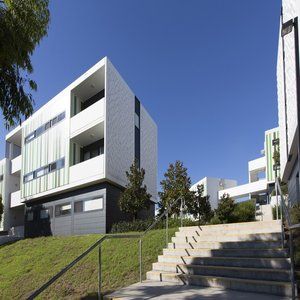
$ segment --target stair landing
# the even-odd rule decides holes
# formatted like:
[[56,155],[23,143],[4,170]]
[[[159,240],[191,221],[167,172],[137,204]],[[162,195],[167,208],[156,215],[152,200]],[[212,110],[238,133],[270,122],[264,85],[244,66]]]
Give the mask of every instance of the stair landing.
[[288,298],[272,295],[261,294],[257,293],[252,293],[208,287],[204,287],[184,285],[179,285],[168,282],[147,281],[149,280],[131,285],[104,297],[107,300],[144,300],[148,299],[155,300],[184,300],[188,299],[190,300],[203,299],[226,300],[275,300],[279,300],[288,299]]

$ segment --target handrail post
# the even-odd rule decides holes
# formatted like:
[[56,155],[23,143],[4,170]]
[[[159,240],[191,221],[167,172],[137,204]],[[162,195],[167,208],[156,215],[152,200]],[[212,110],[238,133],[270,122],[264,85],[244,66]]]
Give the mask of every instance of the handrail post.
[[168,240],[169,242],[168,233],[168,216],[169,212],[167,207],[166,220],[166,249],[168,246]]
[[276,220],[280,219],[279,218],[278,211],[278,203],[279,205],[278,198],[278,180],[277,178],[275,185],[276,200]]
[[101,293],[102,277],[101,278],[102,273],[101,258],[101,244],[99,244],[98,259],[98,300],[101,300]]
[[139,271],[140,275],[139,273],[140,279],[140,283],[142,283],[142,240],[140,237],[139,244],[139,261],[140,269]]

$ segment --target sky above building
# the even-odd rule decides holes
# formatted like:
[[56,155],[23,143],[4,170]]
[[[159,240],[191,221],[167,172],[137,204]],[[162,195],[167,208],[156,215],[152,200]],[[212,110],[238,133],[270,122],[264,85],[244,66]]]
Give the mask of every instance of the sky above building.
[[[263,149],[264,131],[278,125],[277,109],[276,66],[280,10],[280,0],[188,0],[126,0],[85,1],[73,0],[50,0],[51,20],[48,33],[34,53],[32,59],[34,70],[33,77],[38,85],[38,91],[34,93],[36,110],[48,101],[103,57],[108,56],[125,80],[141,101],[158,125],[158,179],[161,180],[169,164],[180,159],[187,168],[193,183],[206,176],[237,179],[240,184],[248,181],[247,162],[260,156],[260,150]],[[2,122],[0,153],[3,158],[5,150],[4,142],[6,131]]]

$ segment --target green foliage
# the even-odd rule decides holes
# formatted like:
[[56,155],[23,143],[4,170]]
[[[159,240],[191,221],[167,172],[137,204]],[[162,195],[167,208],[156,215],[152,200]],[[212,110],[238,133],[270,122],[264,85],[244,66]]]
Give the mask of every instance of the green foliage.
[[215,215],[211,218],[210,223],[211,225],[222,224],[222,223],[218,217],[219,216]]
[[[272,209],[273,220],[276,220],[277,214],[277,206],[273,206]],[[281,207],[279,204],[278,209],[278,218],[281,219]]]
[[248,222],[255,221],[255,200],[251,200],[253,199],[246,201],[238,203],[235,205],[233,213],[233,218],[235,222]]
[[228,195],[230,194],[224,194],[221,198],[218,205],[217,210],[216,208],[215,213],[217,217],[221,222],[222,223],[229,223],[234,221],[234,213],[235,205],[234,200]]
[[2,196],[0,196],[0,223],[2,221],[2,217],[4,209],[4,206],[2,200]]
[[131,214],[133,217],[135,220],[139,211],[145,208],[149,208],[150,204],[151,195],[147,191],[147,187],[143,183],[145,174],[145,170],[142,168],[140,171],[136,164],[137,163],[133,163],[130,168],[130,172],[126,171],[126,175],[128,180],[128,184],[126,185],[125,190],[122,194],[119,200],[119,206],[121,211]]
[[293,205],[290,209],[290,217],[292,224],[299,224],[300,222],[300,204],[297,204]]
[[[146,220],[135,220],[131,222],[128,222],[124,221],[113,224],[111,231],[111,233],[122,233],[136,231],[140,232],[144,231],[150,227],[155,221],[155,219],[148,219]],[[179,218],[169,218],[168,223],[169,228],[177,228],[181,226],[181,222]],[[194,221],[189,219],[183,219],[183,223],[182,221],[183,226],[193,226],[198,224]],[[155,229],[162,229],[166,228],[166,219],[162,220],[156,224]]]
[[[174,201],[179,198],[182,198],[187,206],[192,200],[193,202],[194,193],[190,191],[191,184],[191,180],[187,173],[187,168],[184,167],[182,162],[176,160],[175,164],[171,163],[168,168],[167,172],[164,174],[165,178],[160,182],[162,191],[159,192],[160,200],[159,207],[160,205],[160,210],[159,214],[163,213],[166,207],[167,207]],[[172,214],[179,215],[180,211],[180,202],[179,200],[176,206],[175,204],[170,212]]]
[[199,225],[202,224],[209,222],[213,215],[211,208],[211,206],[209,200],[209,195],[205,196],[203,195],[204,193],[204,186],[202,183],[201,185],[197,185],[197,190],[192,201],[188,202],[187,205],[188,213],[190,213],[197,220]]
[[0,108],[2,109],[6,127],[9,127],[20,123],[23,114],[26,118],[32,114],[34,101],[31,93],[24,90],[35,91],[38,85],[28,76],[33,72],[33,68],[30,57],[35,49],[47,32],[50,15],[48,8],[49,0],[28,0],[24,1],[16,0],[5,0],[0,2],[0,42],[0,80]]

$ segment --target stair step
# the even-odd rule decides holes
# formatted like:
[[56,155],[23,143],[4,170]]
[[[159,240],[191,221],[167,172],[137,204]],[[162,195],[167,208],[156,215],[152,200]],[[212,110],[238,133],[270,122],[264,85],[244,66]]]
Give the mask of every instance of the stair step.
[[188,256],[164,255],[158,255],[158,262],[174,263],[181,264],[201,265],[220,266],[239,267],[258,268],[281,269],[290,269],[290,258],[260,258],[238,257],[210,257]]
[[270,221],[256,221],[252,222],[234,223],[222,224],[210,225],[188,226],[178,228],[180,232],[183,231],[195,230],[206,231],[218,231],[222,230],[231,231],[237,229],[237,230],[241,230],[246,228],[249,229],[258,230],[262,228],[273,228],[277,230],[281,230],[281,220],[274,220]]
[[270,257],[275,258],[284,257],[288,257],[287,249],[175,249],[169,248],[163,250],[163,255],[188,256],[214,257],[255,257],[259,258],[264,257]]
[[208,241],[227,242],[252,241],[277,241],[281,239],[281,233],[265,233],[261,234],[244,234],[234,235],[236,234],[230,235],[232,234],[223,235],[207,234],[199,236],[188,236],[172,237],[172,242],[177,243],[175,242],[179,243],[186,242],[184,243],[195,242],[206,242]]
[[229,267],[221,266],[212,266],[194,265],[190,265],[171,263],[153,263],[153,271],[158,271],[165,272],[186,274],[193,275],[204,275],[213,276],[228,277],[246,279],[264,280],[275,281],[283,281],[290,282],[289,270],[274,269],[252,268]]
[[192,242],[188,243],[184,242],[169,243],[167,248],[175,248],[182,249],[180,248],[189,249],[207,249],[205,248],[214,249],[232,249],[236,248],[241,249],[247,248],[245,249],[263,249],[280,248],[281,246],[281,241],[251,241],[229,242],[220,242],[208,241],[204,242],[204,241],[200,243]]
[[165,272],[155,271],[147,272],[147,279],[157,281],[164,281],[175,282],[179,284],[183,284],[214,287],[244,291],[251,292],[264,293],[291,297],[291,284],[287,282],[283,282],[262,280],[244,279],[225,277],[206,276],[202,275],[196,275],[178,274]]
[[245,229],[229,230],[223,229],[211,231],[212,230],[204,230],[196,229],[180,231],[176,232],[175,235],[177,237],[193,236],[220,235],[234,235],[253,234],[255,231],[255,234],[274,233],[281,233],[281,228],[260,228],[253,230],[255,229],[243,228]]

